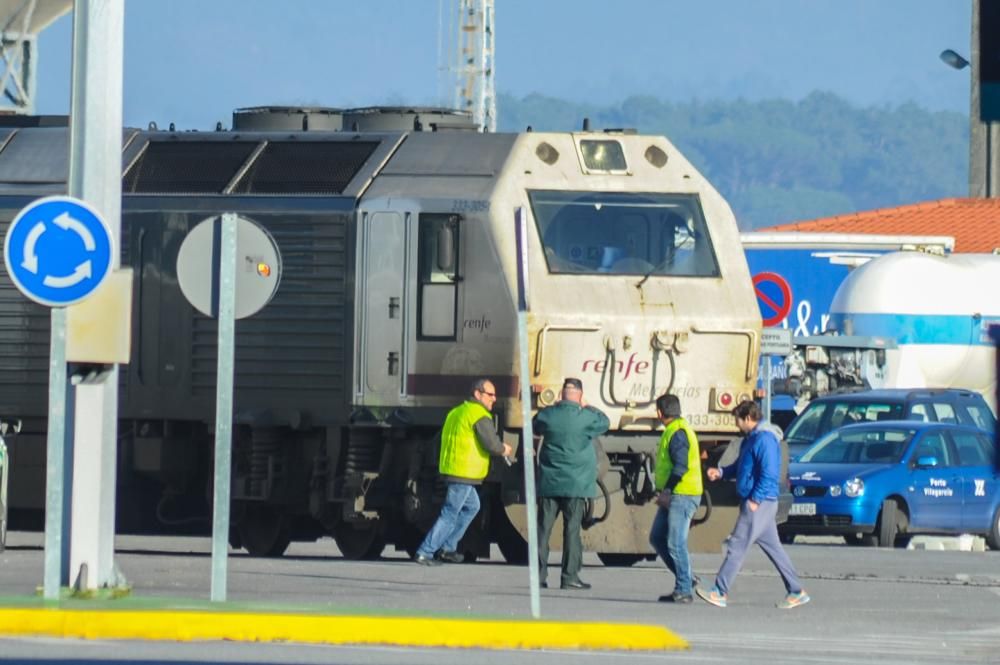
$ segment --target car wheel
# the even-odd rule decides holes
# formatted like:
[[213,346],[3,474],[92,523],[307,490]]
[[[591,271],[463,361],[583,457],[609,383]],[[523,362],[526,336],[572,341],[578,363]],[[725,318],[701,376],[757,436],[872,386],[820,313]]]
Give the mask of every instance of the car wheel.
[[895,500],[890,499],[886,499],[882,504],[877,526],[877,545],[880,547],[893,547],[897,537],[903,529],[901,518],[905,520],[905,515],[902,515],[898,505]]
[[793,544],[795,540],[796,534],[779,530],[779,539],[781,543],[786,544]]
[[986,538],[988,546],[993,550],[1000,550],[1000,507],[999,505],[993,517],[990,530],[987,534]]

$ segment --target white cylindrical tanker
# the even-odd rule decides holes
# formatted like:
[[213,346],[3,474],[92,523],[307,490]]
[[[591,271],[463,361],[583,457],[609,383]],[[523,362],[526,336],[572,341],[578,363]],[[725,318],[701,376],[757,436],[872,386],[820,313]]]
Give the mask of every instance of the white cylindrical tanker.
[[996,352],[988,333],[989,327],[1000,322],[1000,256],[985,254],[955,254],[944,256],[915,252],[895,252],[873,259],[852,272],[839,287],[832,302],[830,327],[841,334],[895,339],[899,348],[888,350],[885,384],[876,387],[915,387],[963,388],[980,392],[996,412]]

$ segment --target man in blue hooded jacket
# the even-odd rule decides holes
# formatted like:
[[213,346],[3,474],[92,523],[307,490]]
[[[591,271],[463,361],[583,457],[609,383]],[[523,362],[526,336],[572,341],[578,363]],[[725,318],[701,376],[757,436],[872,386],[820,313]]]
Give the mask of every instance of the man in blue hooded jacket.
[[775,566],[786,588],[787,595],[777,606],[782,609],[790,609],[808,603],[811,598],[803,589],[793,565],[779,540],[776,521],[781,463],[780,443],[774,433],[759,426],[762,415],[758,405],[746,399],[733,410],[737,426],[744,435],[736,463],[725,467],[707,469],[707,477],[712,481],[735,476],[738,494],[742,499],[738,518],[728,541],[726,554],[713,588],[707,591],[696,587],[695,592],[708,603],[726,608],[730,586],[743,565],[749,547],[756,543]]

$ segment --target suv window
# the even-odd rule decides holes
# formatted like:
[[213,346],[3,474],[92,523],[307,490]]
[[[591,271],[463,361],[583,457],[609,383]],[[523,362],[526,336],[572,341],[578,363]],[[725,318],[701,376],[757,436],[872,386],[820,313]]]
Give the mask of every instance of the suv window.
[[933,407],[937,421],[945,423],[957,424],[958,422],[955,411],[951,404],[940,402],[934,402]]
[[789,427],[786,438],[789,443],[801,445],[811,443],[823,435],[841,426],[862,422],[868,422],[882,420],[898,420],[902,418],[903,406],[899,403],[855,401],[829,399],[813,402]]
[[927,422],[932,421],[933,419],[930,414],[928,409],[928,405],[923,403],[911,404],[907,418],[909,419]]
[[995,428],[995,422],[991,412],[985,407],[975,404],[966,404],[959,407],[959,415],[960,421],[964,424],[972,425],[986,431],[993,432]]

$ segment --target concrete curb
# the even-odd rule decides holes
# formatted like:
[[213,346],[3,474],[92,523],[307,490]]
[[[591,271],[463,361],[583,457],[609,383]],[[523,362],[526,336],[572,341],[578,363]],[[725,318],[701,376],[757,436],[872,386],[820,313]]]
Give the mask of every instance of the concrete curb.
[[65,638],[182,641],[228,640],[254,642],[280,641],[340,645],[375,645],[496,649],[642,650],[653,651],[688,649],[687,642],[667,629],[657,626],[587,622],[522,621],[307,615],[278,613],[248,613],[164,610],[160,611],[31,609],[0,609],[0,634],[10,636],[48,636]]

